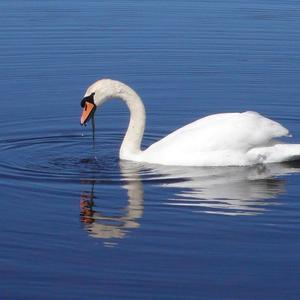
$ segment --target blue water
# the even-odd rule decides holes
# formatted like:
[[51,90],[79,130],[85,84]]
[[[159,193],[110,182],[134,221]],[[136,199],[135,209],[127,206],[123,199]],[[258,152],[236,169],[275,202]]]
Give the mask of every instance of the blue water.
[[128,122],[128,110],[119,102],[108,103],[96,115],[96,145],[93,149],[91,128],[81,129],[79,122],[81,108],[79,104],[87,86],[99,78],[107,77],[123,81],[133,87],[143,99],[147,112],[147,126],[143,144],[144,148],[174,130],[198,118],[212,113],[250,110],[258,111],[288,127],[293,135],[293,142],[300,143],[300,105],[299,100],[300,60],[300,3],[293,0],[280,1],[256,0],[249,2],[238,0],[221,1],[167,0],[154,1],[36,0],[2,0],[0,4],[0,87],[1,91],[0,128],[0,180],[1,184],[0,253],[0,299],[250,299],[300,299],[300,201],[300,163],[240,168],[179,168],[123,163],[118,160],[118,150]]

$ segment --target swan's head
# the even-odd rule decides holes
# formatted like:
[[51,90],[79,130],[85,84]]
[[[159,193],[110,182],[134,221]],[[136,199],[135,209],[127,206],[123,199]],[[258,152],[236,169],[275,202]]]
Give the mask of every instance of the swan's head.
[[85,125],[88,122],[95,112],[97,106],[96,105],[94,101],[94,97],[95,93],[94,92],[89,95],[84,97],[81,101],[81,106],[83,109],[80,121],[81,125]]
[[120,98],[125,91],[129,88],[121,82],[109,79],[102,79],[97,81],[90,86],[87,89],[83,99],[81,101],[81,105],[83,108],[83,110],[80,121],[81,125],[85,125],[88,122],[95,112],[96,108],[102,105],[108,99],[113,97]]

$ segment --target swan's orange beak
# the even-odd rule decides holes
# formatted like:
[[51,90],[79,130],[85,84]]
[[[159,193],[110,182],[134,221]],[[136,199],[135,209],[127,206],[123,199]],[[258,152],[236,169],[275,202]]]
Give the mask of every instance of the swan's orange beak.
[[84,105],[80,121],[81,125],[85,125],[93,115],[96,109],[96,105],[92,103],[86,101]]

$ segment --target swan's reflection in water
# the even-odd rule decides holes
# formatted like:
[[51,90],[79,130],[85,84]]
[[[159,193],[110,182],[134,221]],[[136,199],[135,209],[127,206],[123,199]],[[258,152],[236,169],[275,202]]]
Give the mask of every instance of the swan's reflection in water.
[[175,167],[139,164],[127,162],[120,162],[120,169],[122,177],[123,188],[127,190],[128,202],[122,216],[105,216],[98,209],[94,212],[94,191],[82,193],[81,206],[82,222],[87,223],[89,235],[95,238],[112,239],[121,239],[131,230],[139,227],[139,222],[143,214],[143,182],[155,188],[169,189],[171,194],[164,199],[163,204],[187,207],[191,207],[193,211],[208,213],[228,215],[253,215],[261,214],[269,208],[280,203],[276,198],[285,191],[285,184],[286,178],[281,176],[300,172],[300,163],[295,163],[260,165],[248,167]]
[[123,174],[124,182],[122,186],[127,192],[128,201],[126,207],[115,209],[115,214],[104,214],[99,206],[102,202],[97,200],[97,206],[95,206],[96,197],[94,193],[94,188],[97,181],[95,180],[83,180],[82,183],[91,187],[90,191],[84,191],[81,193],[80,206],[80,215],[81,222],[85,223],[87,231],[91,237],[105,239],[106,241],[105,246],[113,246],[117,244],[116,239],[124,238],[127,233],[131,230],[140,227],[139,220],[143,214],[143,192],[142,183],[138,176],[138,173]]
[[285,192],[285,180],[281,176],[300,171],[300,169],[288,166],[280,165],[256,165],[258,166],[244,167],[214,168],[197,170],[190,170],[190,174],[195,174],[186,181],[168,184],[169,187],[173,187],[179,190],[172,198],[168,199],[167,204],[177,206],[188,206],[193,208],[193,211],[198,211],[203,213],[207,213],[227,215],[256,215],[263,212],[269,207],[273,205],[278,205],[279,203],[276,199],[279,195]]

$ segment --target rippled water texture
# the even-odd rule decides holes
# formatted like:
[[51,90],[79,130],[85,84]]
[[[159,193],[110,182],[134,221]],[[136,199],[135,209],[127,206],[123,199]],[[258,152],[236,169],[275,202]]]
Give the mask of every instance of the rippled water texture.
[[5,0],[0,3],[1,28],[0,67],[1,108],[0,113],[0,172],[2,217],[0,221],[0,299],[278,299],[299,299],[300,208],[299,197],[300,162],[239,168],[235,167],[169,167],[118,161],[118,152],[128,121],[128,112],[121,102],[111,102],[96,112],[96,140],[93,146],[91,127],[81,128],[79,124],[80,102],[86,87],[98,78],[108,77],[126,82],[140,93],[147,109],[147,127],[142,147],[147,146],[174,130],[200,117],[219,112],[254,110],[280,122],[290,130],[296,143],[300,143],[300,112],[299,95],[300,61],[299,51],[300,5],[297,1],[198,1],[107,1]]

